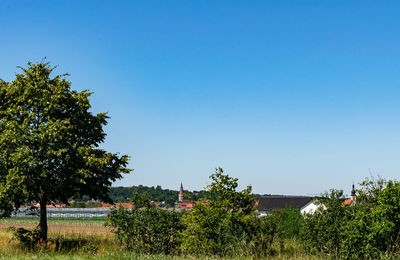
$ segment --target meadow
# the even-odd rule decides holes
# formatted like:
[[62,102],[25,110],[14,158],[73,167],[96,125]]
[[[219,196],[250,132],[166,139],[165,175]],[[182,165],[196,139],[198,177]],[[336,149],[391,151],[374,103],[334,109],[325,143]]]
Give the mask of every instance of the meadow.
[[[138,254],[122,250],[110,229],[104,226],[105,220],[83,219],[48,219],[49,237],[49,242],[38,250],[32,251],[24,247],[14,240],[12,240],[12,231],[8,228],[13,227],[21,227],[29,229],[33,229],[38,225],[39,218],[5,218],[0,220],[0,259],[195,259],[199,259],[199,257],[181,256],[153,255]],[[314,259],[318,258],[305,255],[299,247],[296,241],[288,241],[285,251],[277,255],[265,259],[286,259],[290,258],[303,259]],[[203,257],[203,259],[217,259],[210,257]],[[246,257],[239,257],[236,259],[246,259]],[[276,244],[277,249],[280,244]]]
[[39,218],[6,218],[0,220],[0,254],[2,258],[6,258],[29,259],[37,257],[44,258],[48,255],[49,258],[60,257],[61,259],[64,257],[69,259],[74,258],[86,257],[90,258],[93,255],[103,255],[107,252],[114,252],[118,251],[118,247],[115,242],[112,233],[104,225],[104,220],[80,219],[48,219],[49,237],[49,242],[36,252],[31,251],[25,248],[16,241],[12,239],[12,232],[9,228],[11,227],[33,229],[39,224]]

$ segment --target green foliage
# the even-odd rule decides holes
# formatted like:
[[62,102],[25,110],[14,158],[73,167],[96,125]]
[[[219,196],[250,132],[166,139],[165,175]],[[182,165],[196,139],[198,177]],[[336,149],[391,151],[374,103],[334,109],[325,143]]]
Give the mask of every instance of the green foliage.
[[122,208],[112,210],[109,215],[106,225],[111,227],[121,245],[128,250],[132,250],[138,253],[155,254],[174,254],[178,252],[180,244],[179,239],[179,234],[183,229],[180,213],[154,207],[140,208],[129,210]]
[[343,204],[343,199],[342,192],[332,190],[330,194],[325,194],[321,200],[324,208],[321,207],[315,214],[309,215],[305,218],[304,225],[301,233],[305,244],[308,249],[315,249],[340,258],[347,259],[371,259],[394,256],[399,254],[400,250],[400,183],[395,181],[383,181],[380,179],[376,181],[369,181],[368,179],[362,183],[362,189],[359,190],[361,197],[355,205],[349,206]]
[[206,199],[198,200],[195,206],[182,218],[186,228],[182,233],[182,246],[185,253],[205,255],[231,255],[240,248],[244,249],[247,243],[251,241],[257,229],[258,220],[254,214],[254,207],[255,201],[250,187],[242,191],[236,191],[238,184],[237,179],[224,174],[222,168],[217,168],[215,173],[210,176],[213,182],[206,187]]
[[338,255],[341,241],[341,229],[346,213],[348,206],[343,205],[345,198],[342,190],[332,190],[328,193],[323,194],[319,202],[322,206],[317,209],[315,213],[307,215],[302,232],[302,236],[308,248],[316,248],[319,250],[329,254]]
[[[399,252],[400,246],[400,183],[392,181],[387,181],[384,186],[379,182],[369,186],[372,190],[365,189],[365,193],[370,195],[350,209],[348,216],[343,223],[341,251],[341,255],[345,258],[351,259],[368,258],[376,258],[384,256],[387,254],[391,255]],[[377,185],[380,188],[376,189]]]
[[84,244],[81,249],[82,252],[94,255],[96,254],[99,248],[99,246],[93,243],[89,242],[85,244]]
[[279,237],[284,239],[285,238],[296,238],[299,236],[300,232],[304,219],[299,209],[298,209],[290,207],[279,210],[276,211],[278,212],[274,214],[280,214],[278,225]]
[[373,234],[377,242],[375,246],[382,251],[385,250],[389,250],[391,251],[400,249],[400,183],[396,181],[389,181],[386,186],[379,194],[377,198],[377,202],[375,206],[372,211],[373,225]]
[[87,207],[85,202],[73,201],[75,202],[71,203],[71,207],[74,208],[85,208]]
[[41,206],[41,218],[40,227],[42,239],[47,239],[46,209],[45,205],[52,201],[60,201],[66,203],[69,198],[77,198],[87,194],[90,198],[99,198],[106,201],[110,201],[108,194],[112,182],[122,177],[121,173],[130,173],[127,168],[128,156],[122,156],[104,151],[97,146],[105,140],[103,128],[107,123],[108,116],[104,113],[92,114],[89,99],[91,93],[86,90],[81,92],[70,89],[71,83],[65,79],[66,74],[51,77],[54,68],[50,67],[49,63],[42,62],[34,64],[29,62],[27,68],[21,68],[22,74],[16,74],[16,79],[11,82],[0,81],[0,205],[3,215],[9,215],[14,207],[18,208],[26,203],[39,202]]
[[146,193],[147,192],[140,194],[136,192],[132,195],[131,202],[134,208],[138,209],[139,208],[150,208],[151,206],[151,198],[150,194]]
[[193,209],[185,214],[183,218],[186,228],[182,233],[182,247],[185,253],[197,255],[215,255],[223,257],[241,256],[260,257],[269,255],[273,255],[277,252],[273,247],[273,243],[277,240],[281,245],[281,251],[284,247],[284,240],[290,238],[294,238],[298,236],[302,224],[303,218],[299,210],[290,208],[279,210],[275,210],[260,218],[254,211],[255,202],[253,194],[251,194],[251,187],[241,191],[236,191],[238,184],[238,179],[224,174],[221,168],[217,168],[215,174],[211,175],[212,183],[206,187],[206,199],[198,201],[195,205]]
[[373,204],[377,203],[377,200],[378,196],[383,189],[386,185],[387,181],[379,176],[376,178],[372,176],[369,178],[365,178],[360,184],[360,189],[357,190],[358,196],[357,194],[357,198],[358,202],[365,203]]
[[85,202],[81,201],[75,201],[71,203],[70,202],[70,207],[73,208],[94,208],[101,207],[102,205],[102,203],[97,201],[89,201]]
[[[112,229],[121,245],[125,248],[141,254],[177,254],[182,252],[192,257],[200,257],[204,255],[221,258],[234,257],[264,257],[277,256],[283,258],[291,258],[302,257],[306,259],[312,258],[365,259],[397,259],[400,255],[400,183],[396,181],[388,181],[376,191],[372,191],[376,185],[362,186],[363,194],[371,194],[351,206],[345,206],[343,192],[335,190],[323,194],[319,201],[321,207],[313,214],[303,217],[297,209],[290,208],[274,210],[261,218],[252,212],[247,212],[236,206],[242,201],[247,201],[242,197],[248,193],[235,194],[237,180],[224,174],[223,178],[217,176],[207,190],[208,200],[198,201],[193,210],[181,213],[173,212],[151,206],[148,202],[148,195],[138,194],[135,199],[137,207],[131,211],[123,208],[113,210],[107,222]],[[19,232],[20,240],[32,246],[38,238],[32,237],[33,233]],[[95,246],[85,243],[78,246],[79,251],[91,254],[98,252]],[[52,245],[39,248],[52,249]],[[86,220],[86,223],[103,223]],[[221,170],[217,169],[217,174],[222,174]],[[239,198],[238,202],[230,201]],[[216,193],[226,195],[220,197]],[[22,221],[32,221],[30,218]]]
[[273,246],[272,246],[274,242],[279,243],[280,251],[284,251],[285,243],[288,239],[298,238],[299,234],[304,219],[299,210],[291,208],[285,208],[281,209],[273,210],[266,215],[261,217],[256,217],[254,235],[251,242],[256,245],[252,255],[261,256],[273,255],[277,253]]
[[272,249],[272,244],[280,234],[279,228],[282,217],[282,211],[277,210],[271,212],[268,214],[259,218],[259,224],[257,225],[259,228],[257,231],[257,239],[255,240],[257,243],[257,251],[262,255],[260,256],[265,256],[269,254],[274,255],[276,251]]
[[341,240],[340,254],[342,258],[347,259],[359,259],[368,258],[375,259],[379,258],[380,252],[374,245],[377,241],[375,241],[374,230],[374,225],[370,205],[364,204],[356,204],[355,206],[348,208],[348,216],[343,220],[341,234]]
[[30,249],[34,249],[38,244],[40,240],[40,234],[39,230],[36,229],[32,230],[28,230],[23,228],[19,228],[12,227],[8,228],[13,232],[12,239],[10,240],[15,240],[22,244],[25,248]]
[[250,185],[244,190],[240,191],[236,191],[238,184],[238,178],[233,178],[228,175],[223,174],[223,168],[217,168],[215,173],[210,176],[212,183],[206,187],[206,198],[208,201],[207,205],[213,208],[221,208],[235,212],[240,211],[246,214],[248,214],[254,211],[255,201],[254,197],[251,192],[252,189]]
[[[151,201],[160,201],[158,202],[164,201],[166,206],[173,206],[177,200],[179,191],[175,190],[164,189],[158,185],[155,187],[149,187],[141,185],[136,186],[128,187],[111,187],[109,195],[115,202],[128,202],[131,197],[136,193],[140,194],[147,193],[151,196]],[[193,192],[187,191],[183,192],[189,196],[191,200],[196,201],[201,198],[205,197],[204,191],[198,191],[200,192],[194,191]]]
[[102,205],[102,203],[98,201],[89,201],[87,202],[86,203],[86,207],[88,208],[92,208],[101,207]]

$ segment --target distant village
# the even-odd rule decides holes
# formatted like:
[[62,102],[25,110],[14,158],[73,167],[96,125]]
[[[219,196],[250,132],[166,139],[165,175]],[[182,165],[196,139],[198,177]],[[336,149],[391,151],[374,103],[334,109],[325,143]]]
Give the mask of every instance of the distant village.
[[[274,195],[256,195],[256,207],[259,215],[265,215],[270,211],[276,209],[281,209],[289,207],[299,209],[303,215],[314,212],[319,206],[317,202],[319,197],[315,196],[296,196]],[[54,202],[46,206],[49,208],[74,208],[97,209],[109,209],[114,207],[118,208],[121,207],[129,209],[133,208],[134,206],[131,202],[115,202],[114,204],[106,203],[96,200],[89,200],[85,201],[79,200],[70,200],[68,205],[64,203]],[[185,194],[182,182],[175,201],[172,206],[164,201],[151,201],[152,205],[159,207],[163,207],[170,210],[188,210],[192,209],[197,199],[201,196],[200,192],[193,192],[194,199],[185,198]],[[352,205],[356,203],[356,194],[354,184],[353,184],[350,197],[344,201],[344,205]],[[37,203],[34,207],[41,207]],[[129,201],[129,197],[125,199]],[[158,190],[162,189],[157,187]]]

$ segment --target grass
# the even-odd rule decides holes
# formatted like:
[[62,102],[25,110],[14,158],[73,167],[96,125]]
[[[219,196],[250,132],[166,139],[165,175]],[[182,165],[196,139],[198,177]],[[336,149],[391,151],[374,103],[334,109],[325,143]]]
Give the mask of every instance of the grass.
[[[102,219],[86,219],[64,218],[48,218],[48,223],[49,225],[56,224],[68,225],[85,226],[103,226],[106,220]],[[4,219],[0,219],[0,225],[15,224],[36,224],[36,226],[39,222],[39,218],[2,218]]]
[[136,255],[132,253],[128,253],[120,252],[117,253],[113,252],[114,253],[109,253],[101,255],[92,255],[62,254],[64,255],[58,254],[50,254],[46,253],[42,254],[29,254],[13,256],[9,255],[5,256],[0,256],[0,259],[16,259],[20,260],[25,259],[58,259],[63,260],[63,259],[67,260],[72,259],[89,259],[112,260],[117,259],[115,260],[136,259],[147,259],[152,260],[165,259],[169,260],[178,259],[182,260],[183,259],[195,259],[193,258],[175,257],[171,256],[157,255]]
[[34,229],[39,223],[39,218],[9,218],[0,220],[0,255],[9,258],[25,259],[23,258],[31,259],[38,255],[42,260],[47,255],[54,260],[55,255],[57,258],[65,256],[69,259],[73,258],[86,257],[90,258],[91,254],[95,253],[99,255],[104,255],[109,252],[118,252],[119,248],[110,230],[104,226],[104,220],[80,219],[48,219],[48,232],[49,242],[38,252],[31,252],[19,244],[15,241],[10,241],[12,237],[12,232],[8,228],[12,226],[17,227],[22,227],[28,229]]
[[[6,219],[0,219],[0,259],[92,259],[155,259],[200,259],[202,258],[196,257],[153,255],[138,255],[134,253],[121,250],[115,239],[113,234],[108,228],[104,226],[105,220],[83,219],[48,219],[48,231],[49,242],[45,245],[41,246],[39,250],[33,252],[23,247],[15,241],[10,241],[12,237],[12,233],[8,228],[12,226],[33,229],[39,224],[39,218],[8,218]],[[275,256],[268,257],[265,259],[318,259],[314,256],[306,255],[297,241],[285,241],[285,247],[283,251]],[[205,257],[204,259],[217,259],[214,257]],[[279,242],[274,247],[279,250]],[[245,259],[247,258],[239,257],[235,259]]]

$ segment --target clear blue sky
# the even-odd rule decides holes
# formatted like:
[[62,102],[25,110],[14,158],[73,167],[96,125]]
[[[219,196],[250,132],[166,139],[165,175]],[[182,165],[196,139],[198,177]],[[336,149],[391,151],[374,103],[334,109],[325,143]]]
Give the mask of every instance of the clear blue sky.
[[134,1],[0,1],[0,78],[11,82],[18,66],[30,61],[40,61],[44,56],[55,65],[59,65],[58,73],[70,72],[73,89],[89,89],[95,93],[92,97],[93,112],[108,111],[111,118],[106,129],[108,134],[104,147],[108,150],[132,156],[130,167],[136,170],[114,185],[160,185],[165,188],[178,189],[181,181],[187,189],[202,189],[216,166],[221,166],[231,175],[239,178],[242,187],[251,183],[256,193],[291,194],[318,194],[330,188],[344,189],[348,195],[353,181],[357,183],[372,172],[387,178],[397,178],[400,173],[400,1]]

